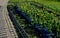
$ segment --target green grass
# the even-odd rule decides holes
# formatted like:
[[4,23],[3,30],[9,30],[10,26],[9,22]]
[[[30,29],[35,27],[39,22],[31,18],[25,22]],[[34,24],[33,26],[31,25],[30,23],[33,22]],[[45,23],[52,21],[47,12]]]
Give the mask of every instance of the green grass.
[[18,2],[29,1],[35,1],[40,3],[41,2],[45,4],[47,4],[55,6],[55,5],[59,6],[60,6],[59,3],[60,5],[60,2],[53,1],[41,0],[10,0],[10,2]]
[[57,10],[60,10],[60,2],[53,1],[41,0],[10,0],[10,2],[20,2],[18,3],[25,1],[35,1],[41,3],[42,3],[47,6],[48,6]]
[[[43,10],[38,9],[35,7],[34,6],[30,5],[30,3],[20,3],[19,7],[22,9],[23,11],[27,13],[29,17],[32,18],[36,23],[38,23],[38,21],[37,21],[37,17],[36,17],[37,16],[36,13],[39,14],[39,23],[42,24],[44,20],[44,25],[45,25],[45,27],[48,27],[50,29],[52,28],[52,26],[57,26],[57,23],[59,22],[58,17],[55,17],[55,15],[53,13],[50,14],[47,11],[43,12]],[[54,22],[55,21],[55,22]],[[53,24],[54,23],[54,24]]]
[[37,2],[40,2],[46,5],[47,6],[49,6],[56,9],[60,10],[60,2],[50,1],[42,1],[38,0]]
[[[59,33],[60,33],[60,22],[59,21],[60,19],[58,18],[58,16],[55,15],[54,13],[56,13],[56,14],[60,14],[60,12],[55,12],[55,11],[53,11],[54,13],[52,13],[50,14],[50,13],[48,13],[46,10],[44,10],[44,13],[42,9],[39,9],[38,8],[32,5],[30,5],[31,2],[29,2],[27,0],[20,0],[18,1],[18,0],[10,0],[10,2],[20,2],[16,4],[19,6],[20,9],[27,14],[28,14],[29,17],[33,20],[34,20],[34,24],[35,22],[38,23],[38,21],[37,20],[39,20],[39,23],[42,26],[43,21],[44,22],[44,25],[46,29],[46,27],[49,28],[49,30],[51,31],[52,26],[56,26]],[[34,0],[35,1],[39,3],[43,3],[44,5],[48,6],[56,10],[60,10],[60,2],[56,2],[56,1],[46,1],[46,0]],[[17,20],[19,21],[21,21],[19,18],[19,17],[17,17],[18,18]],[[22,23],[24,21],[18,23],[21,23],[23,25],[24,23]],[[36,17],[36,16],[39,16],[39,18]],[[33,0],[29,0],[29,1],[33,1]],[[23,1],[25,1],[24,3]],[[59,23],[59,24],[58,23]],[[59,35],[60,35],[60,34]]]

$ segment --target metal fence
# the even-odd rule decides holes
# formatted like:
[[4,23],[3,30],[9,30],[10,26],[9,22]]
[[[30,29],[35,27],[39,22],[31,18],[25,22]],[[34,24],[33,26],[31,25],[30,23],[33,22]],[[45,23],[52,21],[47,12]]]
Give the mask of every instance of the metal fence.
[[[12,12],[9,6],[7,7],[9,14],[9,15],[14,25],[14,27],[16,27],[20,34],[21,34],[22,38],[30,38],[30,37],[25,31],[18,23],[15,17],[14,16],[13,10]],[[21,37],[20,36],[20,38],[21,38]]]

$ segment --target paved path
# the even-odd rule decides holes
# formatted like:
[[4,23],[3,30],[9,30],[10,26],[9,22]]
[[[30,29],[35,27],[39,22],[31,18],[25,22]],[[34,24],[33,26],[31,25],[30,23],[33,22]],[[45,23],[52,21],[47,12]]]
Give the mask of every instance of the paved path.
[[8,0],[0,0],[0,38],[18,38],[18,37],[16,33],[13,25],[10,19],[8,14],[7,10],[6,6],[7,7]]

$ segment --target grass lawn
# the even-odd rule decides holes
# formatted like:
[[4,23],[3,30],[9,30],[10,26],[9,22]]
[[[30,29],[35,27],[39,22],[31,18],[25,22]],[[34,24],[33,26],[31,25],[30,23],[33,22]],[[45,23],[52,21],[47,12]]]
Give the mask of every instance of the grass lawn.
[[[45,12],[43,12],[43,10],[40,9],[38,9],[36,7],[29,5],[30,3],[27,3],[27,1],[35,1],[39,3],[43,3],[45,5],[50,7],[56,10],[60,10],[60,2],[56,2],[56,1],[46,1],[46,0],[10,0],[9,2],[19,2],[19,3],[17,3],[18,5],[23,10],[23,12],[26,12],[30,18],[31,17],[32,19],[34,19],[34,22],[37,22],[38,23],[37,21],[36,14],[39,14],[40,16],[39,16],[39,21],[41,25],[43,23],[43,19],[46,26],[45,27],[47,26],[48,28],[52,28],[53,25],[58,27],[59,35],[60,35],[60,22],[59,21],[60,19],[58,19],[58,17],[55,16],[55,14],[52,13],[50,14],[45,10]],[[26,1],[26,3],[20,3],[24,1]],[[59,24],[57,25],[57,23],[59,22]],[[59,13],[58,11],[57,13]],[[56,12],[54,11],[54,12]],[[40,18],[40,17],[42,17]],[[56,20],[54,21],[54,20]],[[48,22],[50,22],[48,23]],[[55,22],[57,22],[55,23]],[[48,22],[47,21],[48,21]],[[54,24],[53,23],[54,23]],[[60,36],[59,37],[60,37]]]
[[[20,3],[24,1],[35,1],[40,3],[44,3],[43,4],[50,7],[54,9],[60,10],[60,2],[51,1],[41,0],[11,0],[8,2],[19,2]],[[27,8],[23,8],[23,10],[29,9]],[[18,5],[20,6],[19,3]],[[25,6],[26,6],[26,5],[25,4]],[[22,5],[22,7],[23,7],[23,6]]]
[[35,1],[40,3],[44,3],[43,4],[52,8],[60,10],[60,2],[53,1],[41,0],[10,0],[10,2],[18,2],[29,1]]
[[37,2],[42,3],[47,6],[49,6],[56,9],[60,10],[60,2],[50,1],[38,0],[36,0]]

